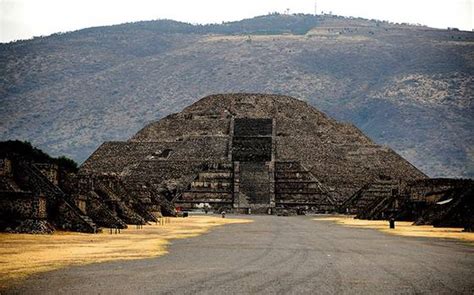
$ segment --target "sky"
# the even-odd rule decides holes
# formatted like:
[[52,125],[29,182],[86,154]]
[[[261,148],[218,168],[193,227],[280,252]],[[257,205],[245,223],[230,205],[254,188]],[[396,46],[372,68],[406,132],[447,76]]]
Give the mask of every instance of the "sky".
[[474,9],[474,0],[316,0],[165,0],[0,0],[0,42],[7,42],[60,32],[70,31],[89,27],[116,24],[143,20],[170,19],[193,23],[218,23],[243,19],[275,12],[284,13],[288,8],[290,13],[315,13],[315,5],[318,13],[324,12],[339,15],[360,17],[398,22],[417,23],[437,28],[455,27],[471,31],[474,27],[473,19]]

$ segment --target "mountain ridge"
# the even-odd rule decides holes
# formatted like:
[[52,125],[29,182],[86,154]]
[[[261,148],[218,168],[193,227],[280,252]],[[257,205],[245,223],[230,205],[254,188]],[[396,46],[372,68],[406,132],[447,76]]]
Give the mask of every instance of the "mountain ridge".
[[[101,142],[108,140],[124,140],[147,123],[161,118],[204,96],[215,93],[246,92],[278,93],[299,97],[339,120],[355,124],[378,143],[390,146],[430,176],[474,177],[474,163],[472,106],[473,34],[469,32],[458,32],[331,16],[273,15],[259,18],[254,31],[245,30],[235,21],[235,33],[162,33],[153,28],[162,23],[129,24],[81,30],[76,32],[0,45],[0,68],[4,69],[0,82],[1,116],[6,119],[0,123],[0,139],[27,139],[53,155],[64,154],[82,162]],[[276,31],[262,31],[262,20],[275,24]],[[293,33],[300,29],[312,21],[317,23],[303,34]],[[289,18],[295,18],[290,33],[284,25]]]

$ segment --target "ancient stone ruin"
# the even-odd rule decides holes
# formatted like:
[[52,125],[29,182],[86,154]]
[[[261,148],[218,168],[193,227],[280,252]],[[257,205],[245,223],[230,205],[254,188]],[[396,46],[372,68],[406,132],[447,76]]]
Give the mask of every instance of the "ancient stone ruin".
[[305,102],[287,96],[259,94],[224,94],[205,97],[182,111],[149,124],[125,142],[105,142],[84,162],[77,173],[66,173],[48,161],[34,160],[11,154],[0,154],[0,229],[16,232],[49,232],[55,228],[95,233],[101,228],[126,228],[128,224],[143,224],[156,221],[163,215],[175,215],[177,210],[191,210],[199,208],[219,212],[270,214],[291,214],[335,212],[356,214],[358,218],[412,220],[419,224],[463,227],[467,230],[473,230],[473,180],[430,179],[416,168],[389,148],[375,144],[353,125],[335,121]]
[[141,203],[153,210],[154,203],[149,197],[154,193],[178,207],[189,209],[206,206],[215,210],[226,210],[236,212],[270,213],[285,210],[317,212],[331,212],[364,186],[381,180],[410,181],[427,178],[425,175],[389,148],[377,145],[352,125],[335,121],[305,102],[287,96],[255,94],[225,94],[205,97],[179,113],[170,115],[145,127],[126,142],[107,142],[101,145],[80,168],[79,177],[84,179],[115,178],[129,188],[133,188]]
[[57,165],[49,163],[36,163],[29,159],[22,158],[21,155],[3,155],[0,161],[0,230],[4,231],[22,233],[50,233],[56,228],[67,230],[94,233],[98,231],[98,227],[91,218],[86,215],[79,204],[80,200],[75,201],[60,188],[66,177]]
[[444,227],[461,227],[470,232],[474,231],[474,181],[465,179],[419,179],[421,180],[407,181],[379,180],[363,187],[344,202],[340,207],[340,212],[356,214],[357,219],[386,219],[393,218],[397,220],[415,221],[417,225],[427,224]]
[[123,185],[119,178],[105,175],[85,177],[81,177],[66,167],[61,166],[56,163],[58,159],[54,159],[25,143],[17,141],[0,142],[0,231],[20,233],[49,233],[56,229],[94,233],[99,231],[101,227],[117,229],[126,228],[128,224],[144,224],[149,221],[156,221],[161,212],[171,212],[175,210],[164,200],[154,200],[158,204],[158,214],[149,210],[152,206],[146,207],[135,197],[134,192],[140,190],[132,187],[131,191]]

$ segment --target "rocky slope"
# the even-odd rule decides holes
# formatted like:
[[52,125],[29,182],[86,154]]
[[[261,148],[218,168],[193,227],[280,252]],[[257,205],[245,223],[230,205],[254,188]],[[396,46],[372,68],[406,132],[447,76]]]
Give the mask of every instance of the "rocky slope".
[[0,45],[0,139],[21,139],[30,141],[54,155],[64,154],[82,162],[104,140],[125,140],[149,122],[181,109],[202,97],[213,93],[254,92],[285,94],[303,99],[337,119],[354,123],[379,144],[387,144],[430,176],[461,177],[474,177],[474,140],[473,99],[474,33],[442,30],[365,20],[328,16],[290,15],[269,15],[252,19],[218,25],[196,26],[170,21],[155,21],[89,29]]

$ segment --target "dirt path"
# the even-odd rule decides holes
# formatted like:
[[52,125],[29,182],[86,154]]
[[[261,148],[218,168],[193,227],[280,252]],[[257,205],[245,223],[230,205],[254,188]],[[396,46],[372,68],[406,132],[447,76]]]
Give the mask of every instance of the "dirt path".
[[7,293],[30,294],[46,294],[51,293],[74,294],[240,294],[398,294],[402,293],[449,294],[472,294],[474,290],[474,247],[455,241],[389,235],[372,229],[349,228],[330,222],[313,221],[311,217],[252,216],[253,223],[228,225],[216,228],[208,233],[194,238],[173,241],[169,248],[169,254],[157,258],[119,262],[110,262],[69,268],[33,276],[23,286],[12,289]]
[[195,237],[208,231],[213,227],[226,224],[250,222],[249,220],[228,218],[224,219],[214,216],[193,216],[189,218],[164,218],[160,224],[146,225],[139,229],[133,225],[117,234],[113,229],[112,234],[105,228],[101,234],[86,234],[70,232],[57,232],[51,235],[14,234],[0,233],[0,291],[13,284],[18,284],[26,277],[34,273],[40,273],[62,268],[73,265],[81,265],[108,261],[141,259],[160,256],[168,253],[167,248],[171,240]]

